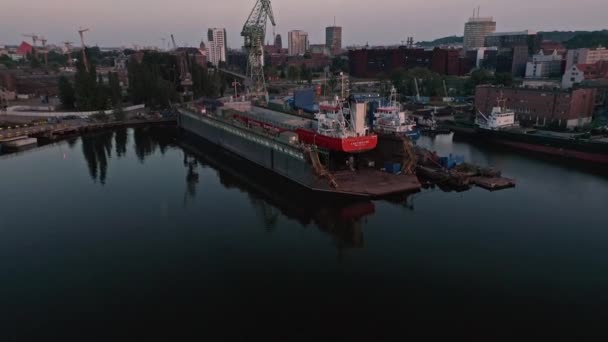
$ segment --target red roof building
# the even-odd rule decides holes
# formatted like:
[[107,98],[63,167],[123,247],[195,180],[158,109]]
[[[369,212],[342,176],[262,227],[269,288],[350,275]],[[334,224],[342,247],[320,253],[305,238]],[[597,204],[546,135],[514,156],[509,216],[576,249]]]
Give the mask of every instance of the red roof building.
[[33,51],[33,46],[25,42],[22,42],[20,46],[17,48],[16,52],[18,55],[25,56],[32,53]]

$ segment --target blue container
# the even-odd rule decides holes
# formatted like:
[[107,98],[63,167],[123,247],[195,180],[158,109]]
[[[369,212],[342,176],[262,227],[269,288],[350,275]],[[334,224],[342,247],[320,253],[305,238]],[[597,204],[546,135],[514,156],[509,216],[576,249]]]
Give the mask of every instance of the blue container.
[[401,164],[397,163],[389,162],[385,162],[385,169],[387,173],[396,174],[400,172],[401,172]]
[[464,163],[464,156],[450,154],[449,156],[445,157],[441,157],[439,158],[439,162],[442,167],[447,169],[451,169],[458,165]]

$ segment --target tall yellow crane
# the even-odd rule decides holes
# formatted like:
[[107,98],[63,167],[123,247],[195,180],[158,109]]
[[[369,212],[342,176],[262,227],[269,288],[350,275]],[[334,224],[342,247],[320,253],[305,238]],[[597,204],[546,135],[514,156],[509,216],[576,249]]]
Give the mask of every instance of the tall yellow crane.
[[84,39],[84,33],[90,31],[90,29],[89,28],[83,29],[82,28],[78,30],[79,35],[80,35],[82,47],[82,51],[83,61],[85,68],[86,71],[89,72],[89,65],[88,60],[86,54],[86,47]]

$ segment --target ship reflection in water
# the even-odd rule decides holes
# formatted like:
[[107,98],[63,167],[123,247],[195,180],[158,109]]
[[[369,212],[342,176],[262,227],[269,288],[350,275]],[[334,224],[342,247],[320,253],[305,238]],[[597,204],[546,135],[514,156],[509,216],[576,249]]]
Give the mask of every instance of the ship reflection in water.
[[[289,182],[282,182],[260,170],[252,170],[248,166],[245,173],[241,166],[247,162],[213,146],[199,141],[195,143],[180,137],[175,129],[164,127],[133,128],[131,134],[128,129],[119,129],[81,137],[81,145],[91,179],[95,182],[105,186],[108,176],[108,167],[110,160],[114,157],[118,159],[125,157],[128,153],[128,147],[131,143],[137,159],[143,164],[147,157],[159,152],[162,156],[170,149],[182,149],[186,186],[183,199],[183,206],[192,206],[200,183],[204,182],[198,174],[202,168],[210,167],[217,171],[220,183],[227,189],[236,189],[246,193],[263,227],[270,232],[279,229],[281,215],[297,222],[306,227],[315,226],[332,236],[338,249],[347,248],[360,248],[364,246],[362,226],[367,218],[375,213],[375,205],[369,201],[339,201],[325,200],[305,194],[306,192]],[[75,140],[70,143],[71,148],[77,144]]]
[[364,246],[362,226],[365,222],[365,218],[375,213],[375,205],[369,201],[332,201],[309,195],[290,182],[279,180],[266,174],[263,170],[254,170],[250,167],[245,168],[246,172],[239,166],[247,162],[210,144],[198,142],[194,143],[186,139],[179,138],[178,145],[184,149],[184,165],[187,170],[186,174],[187,194],[192,199],[196,194],[196,187],[200,180],[196,170],[200,167],[210,167],[217,171],[220,182],[226,189],[237,189],[247,194],[253,208],[266,230],[271,232],[279,228],[280,222],[279,217],[282,215],[305,226],[313,225],[332,236],[338,249],[349,248],[360,248]]

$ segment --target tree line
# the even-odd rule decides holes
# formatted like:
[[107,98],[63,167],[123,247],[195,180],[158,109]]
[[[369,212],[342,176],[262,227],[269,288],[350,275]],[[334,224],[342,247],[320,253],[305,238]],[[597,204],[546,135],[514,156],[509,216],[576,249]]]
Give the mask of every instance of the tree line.
[[[127,97],[123,96],[118,74],[113,72],[108,73],[106,77],[98,74],[96,64],[92,60],[88,72],[82,62],[77,63],[77,70],[73,81],[65,77],[59,78],[59,95],[63,108],[67,110],[92,111],[122,108],[124,101],[133,104],[144,104],[150,108],[166,108],[184,99],[180,96],[187,90],[182,87],[179,73],[178,56],[169,53],[147,52],[139,60],[132,54],[127,66],[128,80]],[[223,74],[214,69],[197,64],[193,56],[185,55],[188,67],[193,83],[191,90],[194,98],[223,96],[227,85],[227,81]]]

